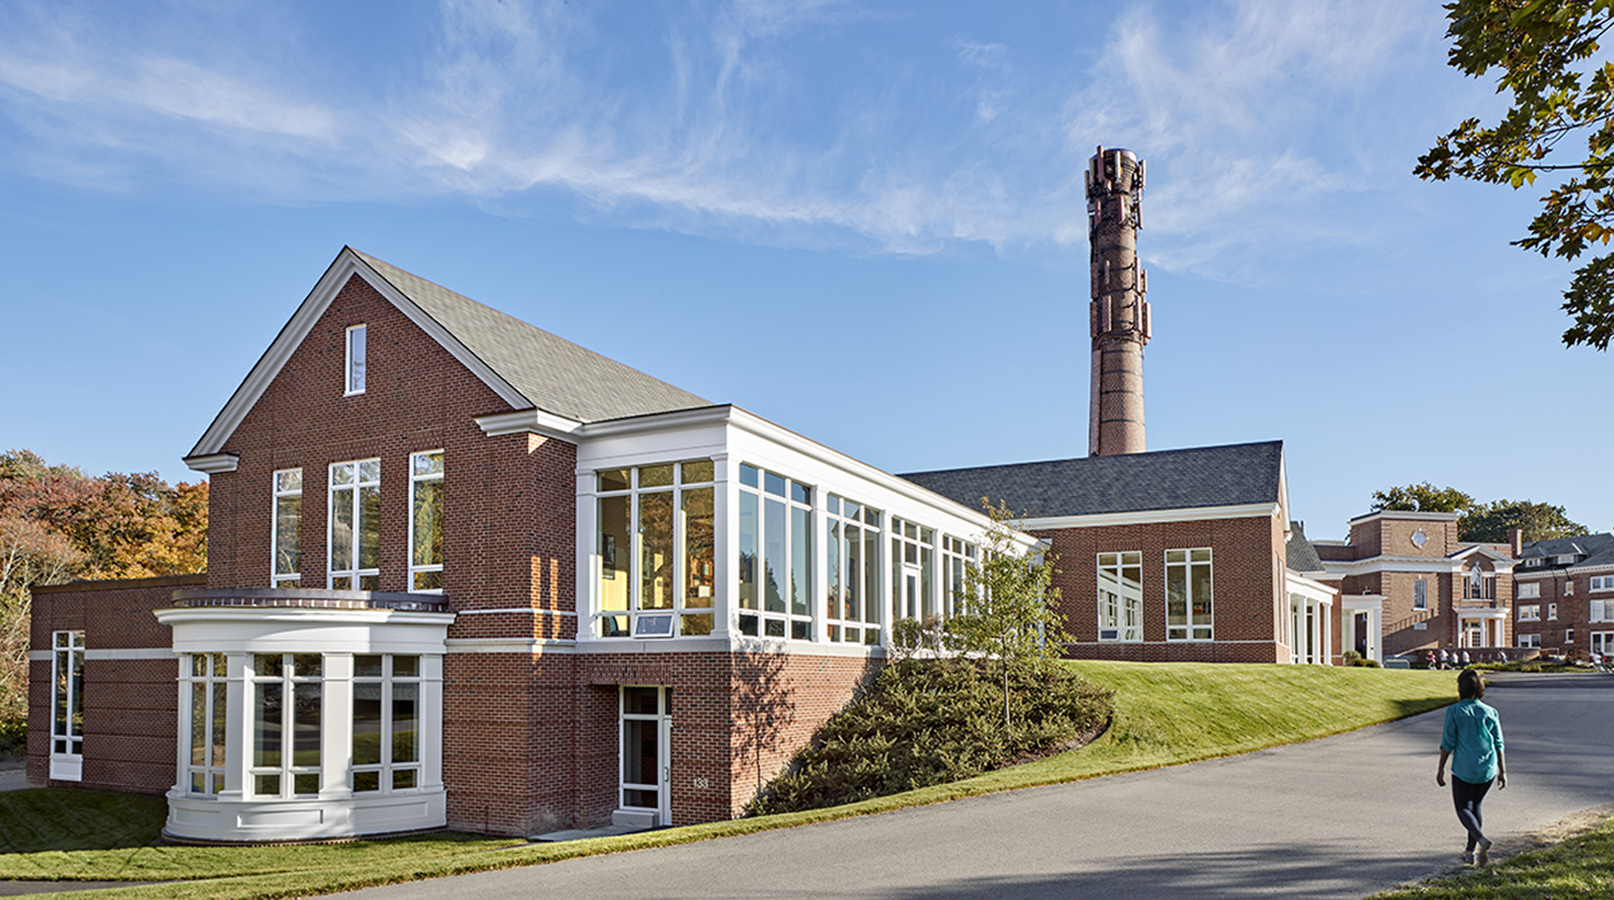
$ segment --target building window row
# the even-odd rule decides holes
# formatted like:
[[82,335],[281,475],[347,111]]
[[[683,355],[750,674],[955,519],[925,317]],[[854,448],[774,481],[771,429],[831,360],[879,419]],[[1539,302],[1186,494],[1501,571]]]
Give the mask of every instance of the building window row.
[[1212,548],[1166,550],[1167,640],[1213,640],[1213,601]]
[[1124,552],[1098,553],[1097,558],[1098,610],[1098,640],[1103,641],[1142,641],[1142,552],[1128,551]]
[[1589,604],[1589,622],[1605,622],[1614,621],[1614,600],[1592,600]]
[[[1211,640],[1213,635],[1213,589],[1212,552],[1210,548],[1169,549],[1165,553],[1165,567],[1167,639],[1174,641]],[[1140,551],[1101,552],[1096,556],[1098,636],[1099,641],[1138,642],[1143,640],[1143,560]]]
[[1518,619],[1522,621],[1539,621],[1540,617],[1540,604],[1524,604],[1518,606]]
[[1528,582],[1526,583],[1520,583],[1517,588],[1517,595],[1519,599],[1535,599],[1540,597],[1540,582]]
[[[735,625],[739,633],[759,637],[880,645],[889,622],[899,618],[932,619],[956,614],[968,567],[978,559],[976,545],[839,495],[818,490],[787,475],[746,463],[738,466],[737,504],[732,521],[736,546]],[[715,625],[715,463],[709,459],[595,472],[598,606],[594,634],[602,638],[695,636],[711,634]],[[823,608],[814,609],[818,563],[823,562]],[[883,609],[886,588],[890,591],[890,611]],[[814,530],[817,515],[823,517],[822,531]]]
[[[334,463],[328,467],[327,588],[344,590],[379,590],[381,460],[371,459]],[[434,450],[409,455],[410,488],[407,582],[411,591],[437,593],[443,590],[444,556],[444,452]],[[301,467],[274,471],[271,537],[271,587],[301,588],[300,544],[303,503],[303,475]]]
[[1602,576],[1591,576],[1590,579],[1589,589],[1594,592],[1605,591],[1614,591],[1614,575],[1606,575]]
[[1521,634],[1517,636],[1516,644],[1519,648],[1532,649],[1539,649],[1541,645],[1539,634]]
[[188,706],[180,718],[189,724],[180,784],[195,796],[216,796],[224,791],[230,765],[245,765],[244,793],[256,799],[313,797],[319,795],[328,774],[340,779],[342,772],[330,773],[323,757],[323,742],[332,714],[350,720],[351,758],[333,764],[347,769],[346,787],[356,794],[413,790],[422,786],[423,706],[425,686],[418,655],[362,654],[351,657],[351,710],[326,708],[327,660],[321,653],[243,654],[241,661],[241,702],[251,727],[248,746],[242,748],[239,761],[231,762],[227,728],[229,701],[229,659],[224,653],[191,653],[182,660],[182,696]]

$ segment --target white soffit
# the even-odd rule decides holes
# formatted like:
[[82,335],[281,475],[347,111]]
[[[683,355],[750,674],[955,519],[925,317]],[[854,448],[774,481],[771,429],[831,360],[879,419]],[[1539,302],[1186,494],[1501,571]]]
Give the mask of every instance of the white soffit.
[[1028,530],[1043,530],[1067,528],[1084,528],[1169,522],[1262,517],[1269,517],[1282,511],[1278,503],[1265,503],[1174,509],[1150,510],[1070,516],[1034,517],[1015,521],[1016,527]]

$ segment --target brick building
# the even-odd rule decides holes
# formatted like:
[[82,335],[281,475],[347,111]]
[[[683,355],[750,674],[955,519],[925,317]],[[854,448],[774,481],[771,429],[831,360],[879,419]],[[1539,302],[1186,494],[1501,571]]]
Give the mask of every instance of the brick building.
[[1524,543],[1519,547],[1514,573],[1515,604],[1513,622],[1517,646],[1557,654],[1583,657],[1590,652],[1605,656],[1614,652],[1614,534],[1605,533]]
[[186,459],[212,479],[207,577],[80,585],[36,591],[33,625],[30,780],[168,794],[170,837],[197,840],[311,838],[438,828],[530,835],[572,826],[684,824],[732,817],[883,661],[892,617],[940,614],[989,522],[983,514],[737,409],[704,400],[348,248],[343,250]]
[[1047,543],[1056,556],[1065,628],[1076,639],[1069,652],[1076,657],[1141,661],[1199,661],[1337,663],[1340,655],[1337,591],[1320,568],[1296,569],[1315,557],[1302,531],[1289,520],[1282,442],[1271,442],[1151,452],[1132,452],[1063,460],[907,474],[906,478],[963,503],[988,498],[1023,516],[1017,525]]
[[[1348,541],[1313,541],[1325,570],[1341,579],[1342,600],[1351,613],[1345,620],[1349,646],[1360,634],[1367,642],[1379,638],[1383,655],[1401,655],[1435,649],[1493,650],[1512,646],[1510,626],[1515,566],[1510,545],[1459,541],[1457,534],[1458,513],[1395,511],[1379,511],[1351,519]],[[1376,612],[1379,625],[1372,624]]]

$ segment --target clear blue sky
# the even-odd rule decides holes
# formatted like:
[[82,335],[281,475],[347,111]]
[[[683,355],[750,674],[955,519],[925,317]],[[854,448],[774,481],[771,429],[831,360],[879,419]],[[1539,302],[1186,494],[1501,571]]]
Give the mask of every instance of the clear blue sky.
[[1428,480],[1479,496],[1556,502],[1596,531],[1614,526],[1610,355],[1560,345],[1567,266],[1507,246],[1523,233],[1535,196],[1490,186],[1421,183],[1410,174],[1417,155],[1461,118],[1500,109],[1491,87],[1448,70],[1440,4],[1405,0],[1139,3],[641,2],[139,3],[0,0],[0,380],[0,448],[24,447],[91,472],[156,470],[170,481],[199,479],[179,462],[345,243],[719,402],[732,402],[892,472],[1085,455],[1087,444],[1087,248],[1081,171],[1096,145],[1131,147],[1150,164],[1141,249],[1149,269],[1155,333],[1144,364],[1150,449],[1274,439],[1286,441],[1292,511],[1315,537],[1340,537],[1377,488]]

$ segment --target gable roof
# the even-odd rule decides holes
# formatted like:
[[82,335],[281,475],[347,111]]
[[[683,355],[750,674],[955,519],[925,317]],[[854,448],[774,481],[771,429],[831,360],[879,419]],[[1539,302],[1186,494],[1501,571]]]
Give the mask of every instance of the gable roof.
[[1283,442],[1264,442],[913,473],[900,476],[965,505],[976,506],[983,497],[1006,503],[1016,516],[1035,518],[1231,506],[1283,502]]
[[709,401],[349,247],[343,249],[186,458],[216,455],[351,276],[362,278],[516,410],[534,409],[582,423],[711,406]]
[[1296,572],[1323,572],[1325,568],[1313,544],[1305,535],[1303,522],[1292,520],[1290,535],[1286,544],[1286,567]]

